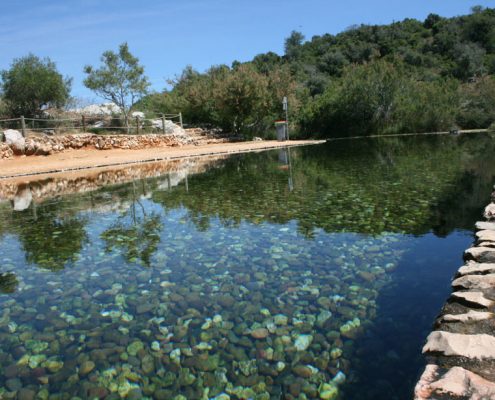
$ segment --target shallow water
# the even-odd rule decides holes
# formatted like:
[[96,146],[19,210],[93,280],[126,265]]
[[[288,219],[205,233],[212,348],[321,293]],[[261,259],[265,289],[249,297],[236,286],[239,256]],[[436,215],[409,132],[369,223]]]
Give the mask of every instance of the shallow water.
[[488,199],[495,174],[492,138],[486,135],[348,141],[224,158],[194,160],[59,177],[38,182],[3,182],[0,191],[7,200],[0,205],[0,397],[46,398],[267,399],[341,398],[358,399],[407,399],[422,364],[420,347],[449,290],[449,280],[461,261],[462,251],[472,239],[472,227]]

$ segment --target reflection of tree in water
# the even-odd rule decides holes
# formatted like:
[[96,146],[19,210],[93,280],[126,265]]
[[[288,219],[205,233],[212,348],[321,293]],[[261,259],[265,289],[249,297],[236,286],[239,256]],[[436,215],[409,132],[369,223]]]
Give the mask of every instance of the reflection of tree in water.
[[[495,147],[493,139],[485,134],[479,135],[412,137],[404,137],[331,142],[324,146],[311,146],[294,149],[292,156],[293,191],[287,183],[288,172],[280,169],[280,161],[272,151],[229,158],[222,169],[215,169],[191,178],[188,191],[182,186],[171,192],[153,192],[153,201],[169,208],[186,207],[189,219],[201,229],[208,227],[209,219],[216,218],[224,225],[238,224],[245,220],[256,224],[267,222],[282,224],[297,220],[298,232],[307,237],[312,237],[317,228],[330,232],[348,231],[369,234],[389,232],[420,234],[430,231],[434,227],[436,232],[446,233],[457,227],[471,227],[474,215],[479,213],[479,200],[489,195],[488,189],[495,173],[495,163],[487,158]],[[469,202],[457,200],[474,199]]]
[[[160,232],[163,227],[159,214],[153,213],[147,215],[144,207],[138,199],[135,190],[133,192],[133,201],[129,209],[108,229],[101,234],[101,238],[105,241],[106,245],[105,251],[109,252],[118,247],[122,250],[124,258],[129,262],[134,262],[140,259],[144,265],[149,267],[151,257],[156,250],[160,241]],[[140,217],[137,210],[141,210],[142,216]]]
[[64,268],[67,262],[76,260],[87,238],[85,230],[85,219],[79,217],[71,214],[64,215],[58,204],[47,204],[38,208],[35,218],[27,211],[14,213],[13,218],[19,239],[25,251],[26,260],[39,266],[50,270],[60,270]]
[[9,293],[14,293],[17,287],[18,283],[17,277],[14,273],[8,272],[10,273],[0,273],[0,293],[11,294]]

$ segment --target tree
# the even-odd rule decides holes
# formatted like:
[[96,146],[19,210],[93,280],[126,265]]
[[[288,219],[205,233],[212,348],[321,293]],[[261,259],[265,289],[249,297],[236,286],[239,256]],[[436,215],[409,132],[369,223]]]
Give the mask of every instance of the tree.
[[284,47],[285,51],[285,55],[290,59],[296,58],[299,55],[302,44],[305,38],[303,34],[300,32],[293,30],[288,38],[286,38]]
[[104,52],[101,58],[102,66],[96,69],[91,66],[85,66],[84,71],[87,75],[84,81],[84,85],[95,92],[99,96],[114,103],[121,109],[124,119],[126,128],[129,126],[129,112],[133,105],[145,95],[150,85],[148,79],[144,74],[144,68],[139,64],[139,60],[131,54],[127,43],[124,43],[119,46],[119,52],[108,51]]
[[48,58],[42,59],[32,54],[27,55],[27,56],[14,60],[9,70],[4,70],[1,72],[3,97],[9,112],[12,116],[19,116],[21,115],[33,117],[46,107],[61,107],[65,105],[69,98],[72,80],[69,78],[65,78],[57,71],[55,63]]

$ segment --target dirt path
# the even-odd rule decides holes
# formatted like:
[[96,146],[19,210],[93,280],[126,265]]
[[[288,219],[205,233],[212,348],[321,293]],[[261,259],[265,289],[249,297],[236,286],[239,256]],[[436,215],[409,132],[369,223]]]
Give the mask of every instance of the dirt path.
[[230,154],[264,150],[290,146],[296,146],[322,143],[325,141],[307,140],[281,142],[275,141],[264,141],[210,144],[205,145],[174,147],[152,148],[137,150],[70,150],[47,156],[23,156],[7,160],[0,160],[0,179],[10,178],[18,176],[26,176],[104,167],[174,159],[181,158],[221,154]]

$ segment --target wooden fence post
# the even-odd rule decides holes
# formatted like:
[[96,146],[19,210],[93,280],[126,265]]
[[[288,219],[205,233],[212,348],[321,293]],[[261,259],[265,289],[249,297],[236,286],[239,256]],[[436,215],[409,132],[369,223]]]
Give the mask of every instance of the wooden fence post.
[[180,112],[179,115],[179,119],[181,128],[183,128],[183,123],[182,112]]
[[21,116],[21,128],[22,136],[25,137],[26,137],[26,129],[25,120],[24,116]]
[[82,115],[82,128],[83,132],[81,133],[85,133],[86,131],[86,120],[84,115]]
[[161,116],[162,122],[162,128],[163,134],[166,134],[166,128],[165,117],[162,113],[162,118]]

